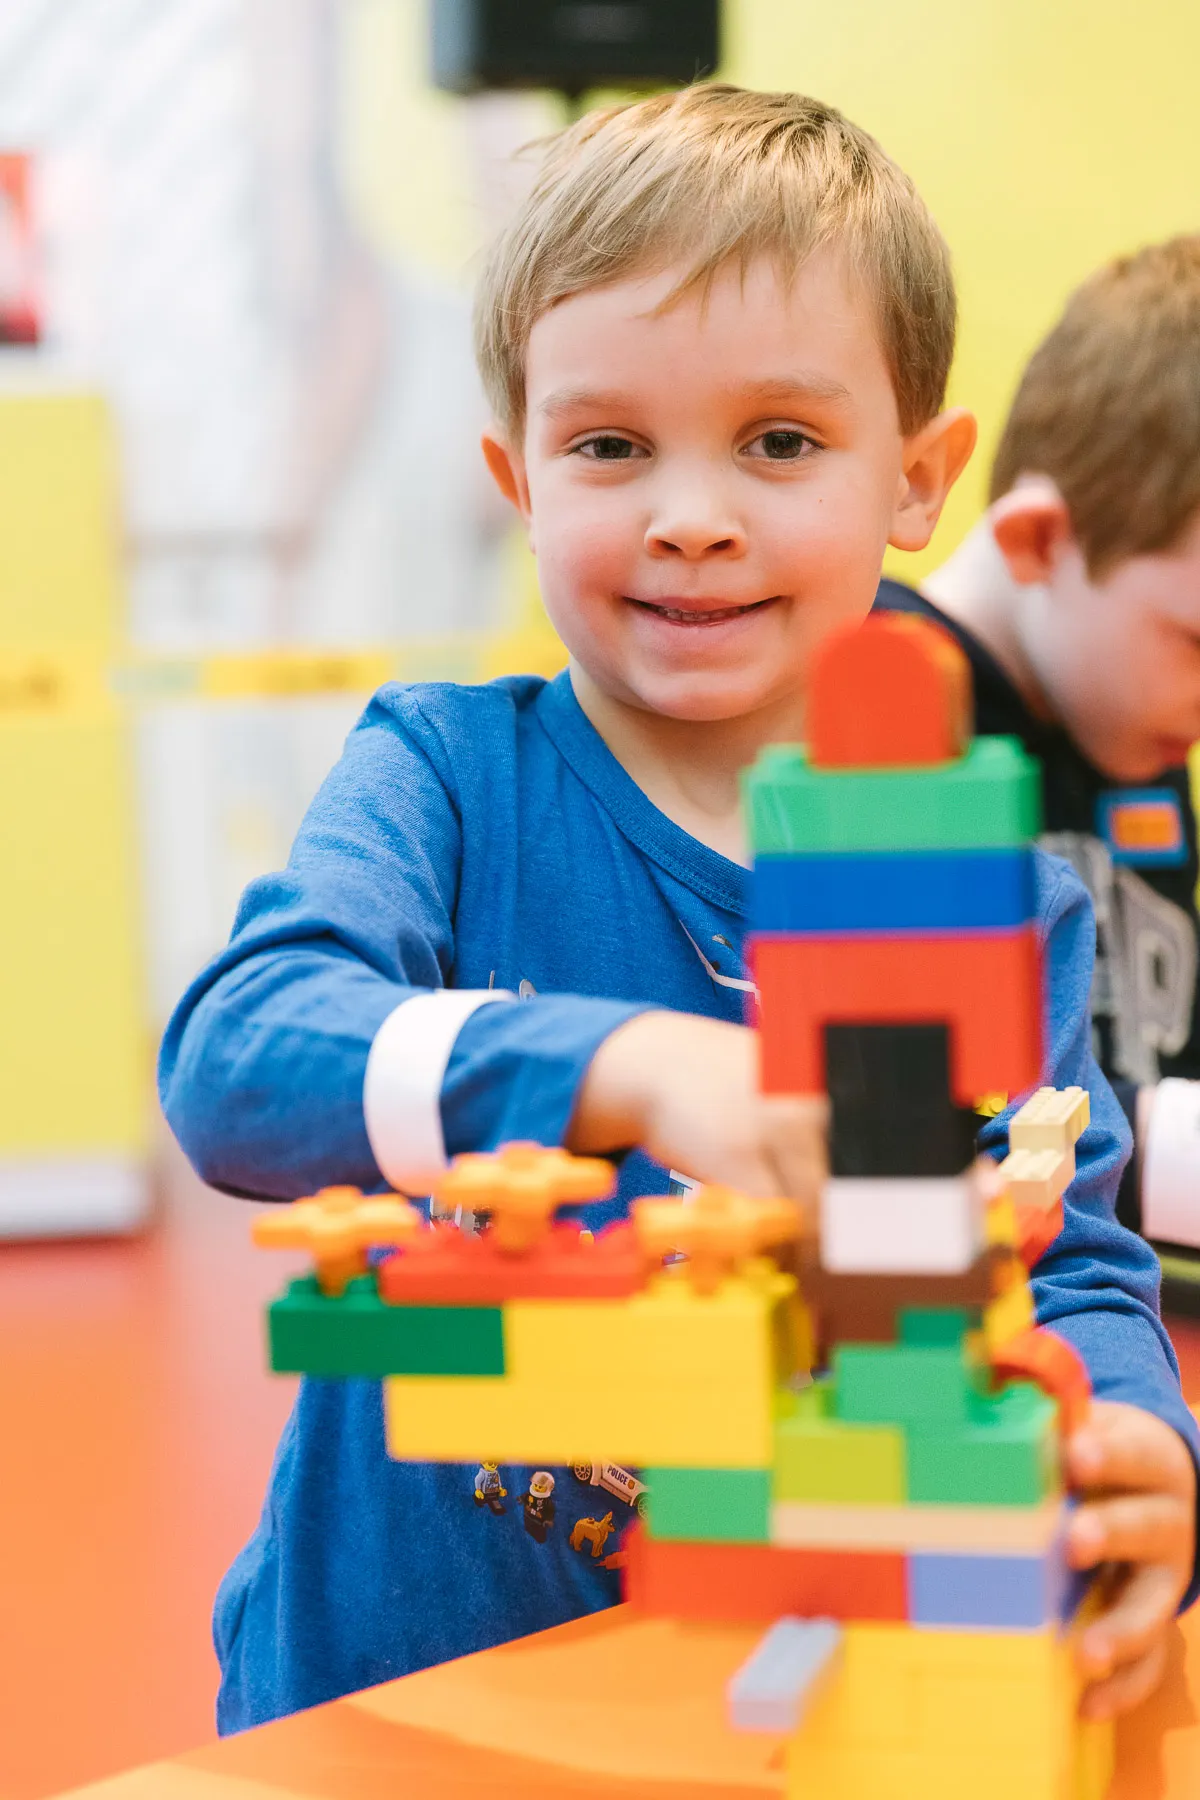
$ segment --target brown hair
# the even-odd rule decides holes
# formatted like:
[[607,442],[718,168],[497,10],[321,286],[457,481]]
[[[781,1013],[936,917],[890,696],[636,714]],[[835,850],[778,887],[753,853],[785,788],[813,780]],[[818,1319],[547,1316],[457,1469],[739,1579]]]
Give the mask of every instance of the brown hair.
[[956,302],[947,246],[911,182],[870,137],[835,110],[802,96],[702,84],[590,114],[550,141],[533,190],[490,249],[476,295],[476,352],[485,388],[500,425],[514,438],[524,426],[524,355],[536,319],[564,298],[649,268],[682,267],[667,304],[698,285],[703,291],[723,264],[770,254],[790,276],[811,252],[829,241],[844,243],[878,310],[882,344],[892,373],[902,431],[912,433],[941,410],[954,345]]
[[1090,575],[1097,578],[1126,557],[1169,549],[1200,510],[1200,237],[1188,235],[1110,262],[1074,292],[1059,323],[1035,352],[1022,377],[993,465],[990,498],[994,501],[1009,492],[1023,474],[1041,474],[1053,480],[1065,502]]

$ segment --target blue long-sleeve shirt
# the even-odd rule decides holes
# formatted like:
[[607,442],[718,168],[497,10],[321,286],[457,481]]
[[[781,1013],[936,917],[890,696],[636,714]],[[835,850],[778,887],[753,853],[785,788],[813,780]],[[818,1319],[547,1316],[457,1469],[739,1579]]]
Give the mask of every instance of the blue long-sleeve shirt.
[[[236,1193],[285,1199],[335,1181],[375,1188],[398,1171],[380,1167],[364,1115],[364,1080],[375,1040],[413,997],[435,991],[504,989],[527,998],[479,1006],[435,1056],[429,1127],[445,1155],[522,1138],[561,1142],[582,1077],[601,1040],[647,1005],[740,1020],[748,984],[740,953],[750,875],[664,818],[624,771],[581,712],[566,674],[553,682],[516,677],[482,687],[388,686],[374,698],[308,813],[285,871],[254,882],[242,899],[231,942],[187,991],[168,1028],[159,1068],[163,1109],[203,1178]],[[223,1674],[217,1717],[227,1731],[604,1607],[618,1598],[616,1575],[569,1546],[573,1521],[611,1511],[624,1524],[632,1491],[556,1469],[553,1517],[528,1500],[530,1469],[500,1466],[504,1495],[476,1499],[478,1466],[393,1464],[385,1454],[379,1384],[305,1380],[280,1445],[261,1521],[219,1591],[214,1628]],[[1038,1314],[1080,1348],[1099,1395],[1147,1408],[1200,1448],[1157,1306],[1158,1268],[1149,1246],[1114,1222],[1113,1195],[1129,1146],[1126,1122],[1092,1057],[1087,1007],[1095,933],[1088,899],[1067,865],[1039,857],[1037,899],[1048,964],[1047,1081],[1090,1089],[1093,1120],[1081,1141],[1062,1234],[1035,1273]],[[666,1190],[667,1173],[637,1151],[623,1160],[617,1199],[586,1209],[593,1226],[624,1210],[633,1194]],[[1003,1116],[983,1134],[989,1148],[1004,1144]]]

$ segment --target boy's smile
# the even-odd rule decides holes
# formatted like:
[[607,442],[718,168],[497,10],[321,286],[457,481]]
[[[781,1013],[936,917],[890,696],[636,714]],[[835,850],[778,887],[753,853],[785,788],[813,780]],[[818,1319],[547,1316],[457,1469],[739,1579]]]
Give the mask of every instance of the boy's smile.
[[587,290],[553,306],[531,328],[526,365],[526,428],[520,449],[489,440],[489,462],[528,520],[547,611],[572,655],[574,679],[589,714],[606,702],[680,722],[711,723],[758,716],[763,736],[796,736],[801,728],[803,684],[810,650],[831,628],[870,610],[887,541],[914,547],[928,538],[946,482],[923,441],[933,439],[936,463],[950,414],[906,440],[873,301],[835,246],[815,252],[789,281],[767,259],[719,268],[706,294],[694,289],[667,303],[679,274],[673,268]]

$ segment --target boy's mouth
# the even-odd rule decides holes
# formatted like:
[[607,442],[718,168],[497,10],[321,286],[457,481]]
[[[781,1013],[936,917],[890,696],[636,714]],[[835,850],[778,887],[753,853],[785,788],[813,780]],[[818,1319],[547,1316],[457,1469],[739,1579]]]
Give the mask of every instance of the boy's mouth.
[[716,605],[700,602],[654,603],[629,597],[631,604],[642,610],[660,617],[669,622],[686,626],[707,627],[721,624],[769,607],[783,596],[774,595],[759,601],[738,605]]

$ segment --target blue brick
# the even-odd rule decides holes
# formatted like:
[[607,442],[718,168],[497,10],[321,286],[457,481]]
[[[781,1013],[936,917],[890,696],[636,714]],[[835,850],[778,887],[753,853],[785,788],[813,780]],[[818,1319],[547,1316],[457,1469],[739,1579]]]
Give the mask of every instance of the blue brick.
[[727,1697],[731,1724],[735,1730],[779,1734],[794,1731],[801,1719],[805,1703],[817,1681],[828,1666],[842,1640],[842,1627],[826,1619],[809,1620],[786,1617],[777,1620],[729,1683]]
[[754,870],[751,911],[752,928],[759,933],[922,931],[1016,927],[1035,917],[1033,858],[1027,847],[985,849],[841,853],[757,857]]
[[1058,1620],[1062,1609],[1066,1573],[1059,1544],[1045,1554],[1032,1556],[975,1555],[923,1552],[908,1556],[909,1614],[911,1622],[919,1627],[970,1628],[997,1630],[1039,1630]]

